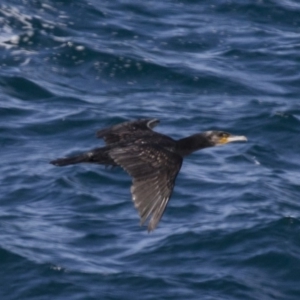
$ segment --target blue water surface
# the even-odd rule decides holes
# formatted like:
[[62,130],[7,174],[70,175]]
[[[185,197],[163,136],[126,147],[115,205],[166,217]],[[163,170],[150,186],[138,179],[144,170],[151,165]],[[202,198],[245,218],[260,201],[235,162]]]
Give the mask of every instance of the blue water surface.
[[[49,300],[136,299],[269,300],[275,299],[300,300],[300,141],[300,4],[297,0],[142,1],[126,0],[108,1],[2,0],[0,6],[0,195],[0,300]],[[132,203],[130,192],[131,179],[123,170],[85,164],[58,168],[49,164],[49,160],[102,146],[103,142],[95,138],[95,130],[135,118],[157,118],[162,121],[156,130],[178,139],[200,131],[218,129],[248,136],[248,141],[200,151],[186,158],[179,174],[171,201],[157,229],[151,235],[139,223],[139,217]]]

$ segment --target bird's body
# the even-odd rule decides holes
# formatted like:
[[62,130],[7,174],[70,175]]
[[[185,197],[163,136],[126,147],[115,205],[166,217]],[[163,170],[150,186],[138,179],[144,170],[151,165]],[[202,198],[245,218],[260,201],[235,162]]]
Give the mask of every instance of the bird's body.
[[131,190],[133,201],[140,215],[142,225],[150,217],[148,229],[150,231],[154,230],[161,218],[172,193],[177,175],[182,165],[183,157],[190,154],[195,151],[220,144],[224,144],[233,141],[241,141],[247,139],[243,136],[233,136],[225,132],[215,131],[210,131],[193,135],[179,140],[175,140],[165,135],[153,131],[152,128],[158,124],[160,120],[154,119],[142,119],[123,123],[98,131],[96,136],[105,140],[106,146],[89,151],[74,157],[58,159],[50,162],[55,165],[62,166],[84,162],[115,166],[121,166],[133,179]]

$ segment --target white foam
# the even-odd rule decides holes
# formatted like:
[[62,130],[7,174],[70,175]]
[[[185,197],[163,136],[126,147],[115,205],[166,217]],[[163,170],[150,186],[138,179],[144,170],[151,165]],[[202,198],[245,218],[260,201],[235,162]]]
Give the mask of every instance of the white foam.
[[84,46],[80,45],[78,46],[77,46],[74,48],[78,51],[82,51],[86,48]]

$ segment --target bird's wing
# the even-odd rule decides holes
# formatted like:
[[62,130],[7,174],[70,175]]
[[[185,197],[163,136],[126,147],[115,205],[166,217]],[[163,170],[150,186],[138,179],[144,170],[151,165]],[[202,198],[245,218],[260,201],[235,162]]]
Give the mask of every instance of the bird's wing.
[[124,142],[129,140],[133,137],[139,137],[143,135],[148,134],[154,133],[151,129],[159,123],[159,119],[141,119],[139,120],[131,121],[118,124],[114,126],[97,131],[96,136],[99,138],[103,138],[106,144],[110,144],[118,142]]
[[118,164],[132,176],[133,180],[131,189],[132,197],[134,204],[139,213],[142,226],[151,215],[151,218],[148,224],[148,231],[151,231],[155,229],[161,218],[172,193],[177,175],[181,167],[182,161],[182,157],[157,145],[132,145],[115,149],[110,151],[110,155],[114,160]]

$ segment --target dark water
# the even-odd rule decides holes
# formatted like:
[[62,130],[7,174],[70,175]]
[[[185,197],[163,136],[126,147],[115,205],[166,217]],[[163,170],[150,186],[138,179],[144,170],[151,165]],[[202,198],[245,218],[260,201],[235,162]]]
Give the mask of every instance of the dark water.
[[[300,4],[297,0],[205,1],[111,1],[85,0],[73,1],[3,0],[0,5],[0,128],[1,135],[0,197],[0,299],[201,299],[205,300],[260,299],[300,299],[300,141]],[[186,159],[178,178],[172,199],[157,230],[151,234],[141,227],[129,193],[130,179],[121,169],[111,170],[89,164],[58,168],[48,164],[49,160],[99,146],[102,142],[95,139],[95,130],[120,122],[141,117],[154,117],[162,120],[157,130],[175,138],[210,129],[220,129],[248,136],[249,142],[200,151]]]

